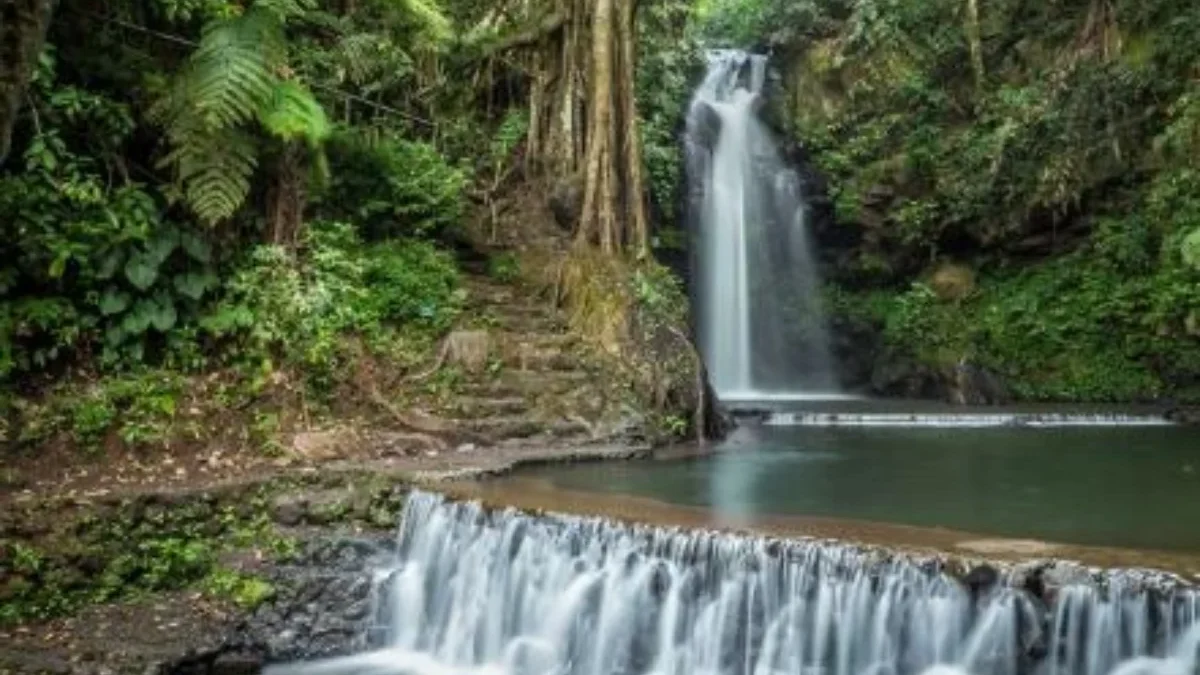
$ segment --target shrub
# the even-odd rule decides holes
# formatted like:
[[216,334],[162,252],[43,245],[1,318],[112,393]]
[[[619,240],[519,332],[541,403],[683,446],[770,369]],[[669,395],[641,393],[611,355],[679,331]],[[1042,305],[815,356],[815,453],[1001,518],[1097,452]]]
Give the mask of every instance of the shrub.
[[416,241],[378,243],[366,250],[366,280],[369,290],[368,305],[379,319],[396,323],[411,323],[438,330],[447,328],[461,307],[463,297],[458,291],[458,271],[451,256],[426,242]]
[[232,275],[222,298],[200,324],[208,336],[225,344],[236,361],[254,366],[264,361],[289,363],[303,368],[313,383],[327,386],[354,355],[347,350],[345,335],[354,334],[375,339],[389,326],[409,325],[428,330],[446,329],[458,309],[457,271],[450,256],[426,242],[390,242],[364,246],[352,225],[335,222],[317,222],[309,226],[302,255],[297,256],[274,246],[262,246],[250,251]]
[[349,220],[357,223],[364,237],[369,240],[409,236],[434,236],[458,225],[464,213],[468,172],[453,166],[432,145],[395,138],[385,138],[373,141],[362,135],[342,132],[334,137],[327,149],[331,174],[330,188],[316,200],[318,209],[325,218]]

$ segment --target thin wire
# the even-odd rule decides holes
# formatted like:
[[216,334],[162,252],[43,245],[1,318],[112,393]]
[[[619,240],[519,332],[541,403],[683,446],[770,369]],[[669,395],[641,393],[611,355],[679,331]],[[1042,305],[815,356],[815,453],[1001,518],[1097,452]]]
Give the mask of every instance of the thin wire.
[[[68,11],[87,16],[131,30],[142,33],[177,44],[194,48],[199,46],[198,43],[179,36],[157,31],[113,17],[74,9]],[[313,82],[307,84],[317,89],[340,95],[369,107],[375,108],[436,129],[435,123],[410,113],[378,103],[338,88]]]

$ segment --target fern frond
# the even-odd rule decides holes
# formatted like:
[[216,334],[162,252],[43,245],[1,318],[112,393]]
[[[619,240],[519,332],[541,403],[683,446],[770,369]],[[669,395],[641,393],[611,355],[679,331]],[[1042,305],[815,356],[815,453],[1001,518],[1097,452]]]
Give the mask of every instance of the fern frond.
[[269,133],[286,140],[304,139],[315,147],[329,134],[329,123],[323,110],[309,91],[299,84],[280,81],[280,75],[287,63],[286,22],[315,8],[316,0],[258,0],[239,16],[207,24],[199,44],[168,97],[155,106],[154,116],[166,120],[166,131],[171,150],[160,164],[173,167],[187,204],[200,219],[211,224],[231,217],[246,199],[258,160],[258,146],[247,126],[257,120]]
[[243,131],[229,130],[206,137],[198,132],[189,135],[163,160],[175,166],[189,206],[200,219],[209,224],[214,224],[232,216],[244,201],[250,190],[250,179],[257,167],[258,149],[252,137]]

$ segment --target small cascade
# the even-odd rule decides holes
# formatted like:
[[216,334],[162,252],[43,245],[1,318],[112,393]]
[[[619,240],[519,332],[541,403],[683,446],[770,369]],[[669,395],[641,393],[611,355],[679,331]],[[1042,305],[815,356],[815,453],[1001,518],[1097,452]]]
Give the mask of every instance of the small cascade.
[[723,401],[776,399],[804,395],[810,398],[836,393],[837,386],[822,306],[817,272],[810,250],[806,221],[806,210],[799,177],[782,163],[774,140],[756,114],[762,105],[767,66],[765,57],[737,51],[717,51],[710,54],[708,73],[694,95],[687,122],[688,179],[691,194],[689,218],[696,242],[693,276],[699,341],[714,390]]
[[1095,574],[1092,582],[1066,586],[1040,599],[1008,583],[973,592],[940,570],[939,562],[819,541],[791,541],[620,524],[600,519],[486,510],[477,504],[451,502],[419,491],[406,504],[394,566],[379,573],[377,617],[384,637],[374,652],[324,661],[275,667],[268,672],[307,674],[364,673],[426,675],[785,675],[1189,675],[1195,671],[1200,629],[1200,596],[1189,590],[1161,590],[1170,578],[1151,583],[1132,573]]

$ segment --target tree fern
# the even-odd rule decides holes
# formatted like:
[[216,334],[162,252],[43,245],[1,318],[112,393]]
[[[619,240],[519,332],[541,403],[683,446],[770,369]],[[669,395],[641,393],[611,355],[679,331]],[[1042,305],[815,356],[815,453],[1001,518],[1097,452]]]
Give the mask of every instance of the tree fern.
[[288,141],[303,139],[316,146],[328,135],[328,121],[312,94],[300,84],[280,79],[287,66],[286,21],[313,7],[313,0],[259,0],[238,17],[211,22],[206,26],[200,44],[177,79],[169,97],[160,104],[158,113],[165,123],[171,149],[162,162],[174,169],[188,206],[205,222],[214,223],[231,217],[246,199],[258,161],[259,145],[250,130],[256,122],[269,134]]
[[307,89],[294,82],[281,82],[276,85],[269,98],[267,105],[260,110],[260,119],[264,127],[274,136],[289,141],[306,141],[315,147],[327,138],[331,130],[330,124],[323,109]]

